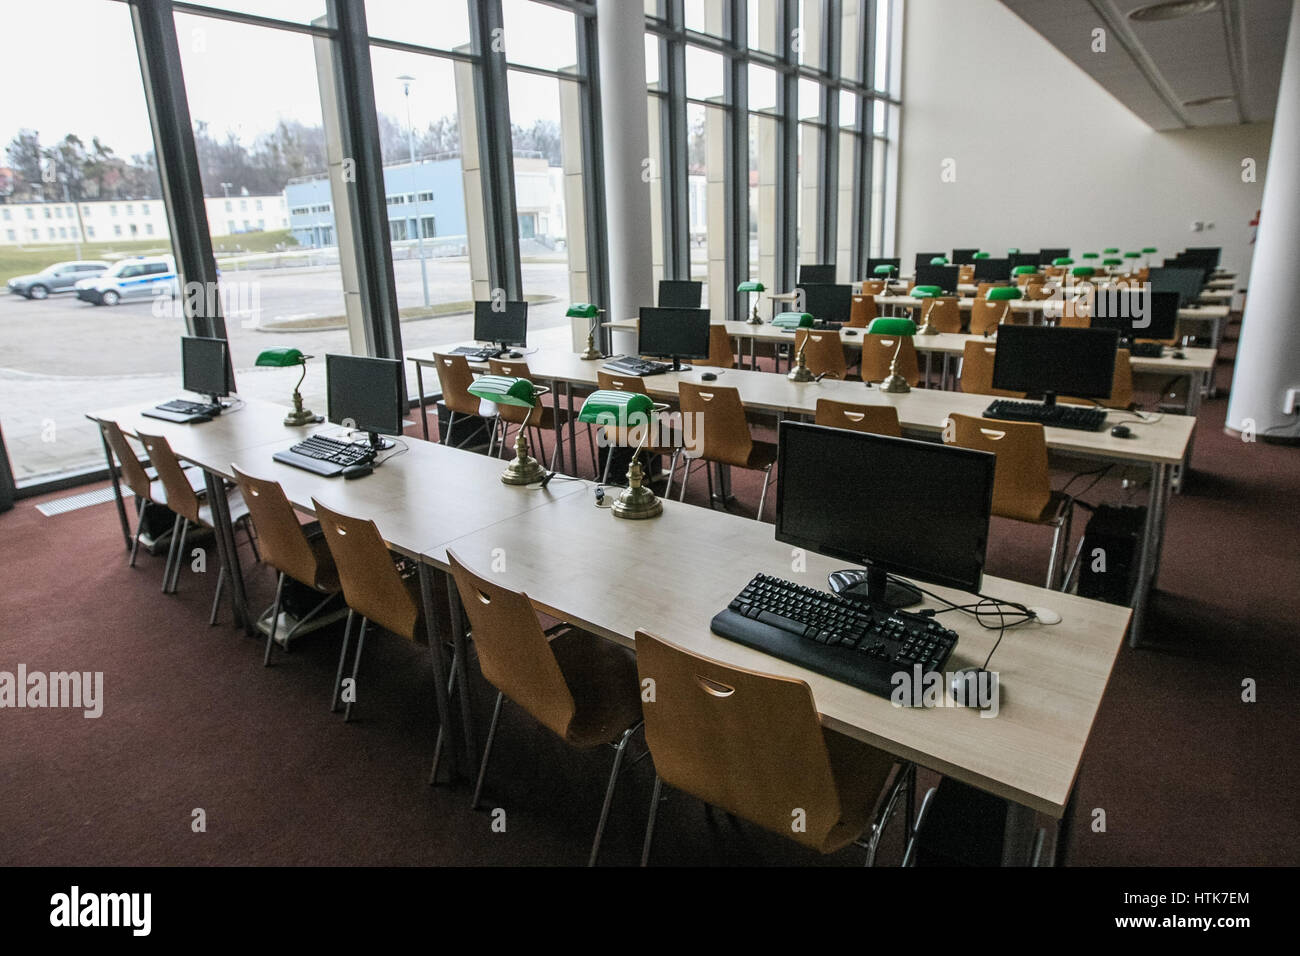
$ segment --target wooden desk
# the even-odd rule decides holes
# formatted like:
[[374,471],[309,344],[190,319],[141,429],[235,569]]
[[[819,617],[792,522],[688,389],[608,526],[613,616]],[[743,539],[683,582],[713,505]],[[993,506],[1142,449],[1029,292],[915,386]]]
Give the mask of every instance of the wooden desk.
[[[489,569],[498,547],[511,556],[501,583],[525,592],[539,608],[632,648],[636,629],[643,628],[705,656],[730,664],[806,680],[826,726],[1036,811],[1060,818],[1068,801],[1086,742],[1130,615],[1130,610],[1001,579],[984,578],[984,594],[1059,611],[1062,623],[1050,627],[1034,624],[1008,630],[990,665],[1003,683],[998,718],[982,720],[976,712],[950,707],[912,710],[711,634],[708,623],[758,571],[826,588],[826,575],[844,562],[809,553],[804,573],[791,572],[791,548],[775,540],[772,526],[667,500],[661,517],[645,521],[621,521],[594,505],[591,494],[579,494],[429,550],[424,558],[445,568],[448,547],[472,568]],[[948,669],[982,664],[998,635],[951,611],[940,618],[961,635]],[[967,597],[941,588],[930,589],[954,601]]]

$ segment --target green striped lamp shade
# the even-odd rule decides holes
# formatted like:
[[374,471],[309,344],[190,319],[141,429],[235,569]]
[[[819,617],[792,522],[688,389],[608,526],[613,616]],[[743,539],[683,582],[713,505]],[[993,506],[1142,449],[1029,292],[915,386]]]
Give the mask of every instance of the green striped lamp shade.
[[882,277],[888,277],[896,271],[896,267],[889,264],[882,264],[876,266],[873,270],[874,275]]
[[752,293],[765,291],[765,287],[763,283],[755,280],[748,280],[740,283],[737,287],[737,292],[742,293]]
[[537,405],[537,394],[532,382],[525,378],[489,375],[485,375],[477,378],[467,389],[469,393],[483,400],[496,404],[531,408]]
[[941,256],[931,258],[929,265],[938,266],[947,265],[949,260],[945,257]]
[[1107,255],[1114,255],[1119,253],[1120,251],[1118,247],[1108,247],[1103,249],[1103,253]]
[[906,318],[886,317],[878,317],[870,323],[867,330],[868,334],[877,334],[895,336],[914,336],[916,332],[916,325],[914,321]]
[[1037,267],[1030,265],[1022,265],[1020,266],[1016,266],[1012,271],[1012,275],[1020,275],[1035,274],[1037,271]]
[[773,325],[781,329],[802,328],[811,328],[815,320],[811,313],[790,311],[779,313],[773,320]]
[[1018,300],[1023,297],[1020,289],[1016,287],[1004,286],[999,286],[989,289],[986,295],[986,301],[999,301]]
[[1103,265],[1110,267],[1118,266],[1123,264],[1123,260],[1118,258],[1107,258],[1103,260]]
[[982,252],[977,252],[973,255],[973,259],[977,260],[990,258],[990,253],[980,251]]
[[1153,254],[1157,252],[1157,247],[1144,247],[1142,250],[1143,253],[1148,255]]
[[1086,252],[1082,254],[1081,258],[1088,260],[1098,259],[1099,257],[1098,253],[1094,252]]
[[1017,247],[1012,247],[1007,250],[1008,255],[1015,255],[1019,254],[1021,250]]
[[940,295],[942,291],[941,287],[936,285],[919,285],[914,287],[911,293],[912,297],[935,297]]
[[1096,271],[1092,266],[1079,266],[1071,270],[1072,274],[1077,277],[1087,278],[1093,275]]
[[1075,259],[1068,257],[1058,257],[1052,260],[1052,266],[1064,266],[1073,265]]
[[588,303],[573,303],[566,312],[566,317],[577,317],[591,319],[596,317],[598,313],[598,309],[594,304]]
[[589,395],[579,412],[578,421],[591,424],[614,424],[626,426],[632,416],[639,416],[641,421],[647,421],[654,404],[648,396],[640,393],[612,390],[597,390]]
[[1124,257],[1130,259],[1137,259],[1142,257],[1143,253],[1130,251],[1124,253]]

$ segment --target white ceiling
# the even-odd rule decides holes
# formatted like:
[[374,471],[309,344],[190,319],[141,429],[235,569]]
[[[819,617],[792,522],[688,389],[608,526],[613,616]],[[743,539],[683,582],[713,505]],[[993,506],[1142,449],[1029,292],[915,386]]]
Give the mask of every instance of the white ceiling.
[[[1001,0],[1006,5],[1143,120],[1157,130],[1226,125],[1271,120],[1274,115],[1292,0],[1219,0],[1212,9],[1171,20],[1142,22],[1127,17],[1133,9],[1150,5],[1155,0]],[[1093,52],[1094,29],[1105,29],[1106,53]],[[1225,95],[1231,99],[1206,105],[1186,105],[1189,101]]]

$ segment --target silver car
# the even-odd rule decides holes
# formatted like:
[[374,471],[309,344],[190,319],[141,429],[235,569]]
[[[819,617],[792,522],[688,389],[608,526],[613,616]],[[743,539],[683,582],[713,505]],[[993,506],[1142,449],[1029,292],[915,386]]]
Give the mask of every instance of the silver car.
[[96,260],[60,262],[50,265],[39,273],[17,277],[9,280],[7,286],[10,293],[24,296],[29,299],[41,300],[54,293],[74,291],[76,281],[101,275],[111,267],[109,262]]

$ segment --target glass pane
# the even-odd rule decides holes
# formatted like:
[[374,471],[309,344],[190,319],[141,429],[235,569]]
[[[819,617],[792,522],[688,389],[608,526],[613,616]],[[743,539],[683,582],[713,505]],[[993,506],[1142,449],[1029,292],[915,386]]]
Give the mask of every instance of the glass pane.
[[840,127],[856,128],[858,98],[856,94],[846,91],[841,91],[839,97],[839,123]]
[[798,119],[819,121],[821,112],[821,94],[822,88],[818,83],[801,77],[798,82]]
[[820,194],[818,186],[818,157],[821,140],[821,129],[811,124],[799,123],[797,196],[798,202],[796,244],[798,263],[819,263],[817,244],[818,213],[820,206]]
[[691,279],[703,282],[702,301],[718,317],[727,316],[731,297],[726,283],[726,181],[725,148],[727,112],[723,107],[707,107],[692,103],[687,105],[688,141],[688,196]]
[[880,136],[885,136],[885,113],[886,103],[881,100],[874,100],[872,107],[872,130],[875,135]]
[[[180,397],[179,331],[170,281],[108,307],[81,300],[72,286],[131,256],[168,257],[172,252],[128,6],[96,0],[51,0],[47,3],[6,5],[5,28],[9,42],[0,61],[0,87],[9,92],[0,101],[0,155],[7,201],[0,205],[0,286],[25,275],[33,277],[2,299],[4,321],[0,322],[0,417],[16,481],[21,485],[105,462],[97,428],[84,417],[86,411]],[[51,26],[57,27],[57,51],[71,62],[95,65],[89,86],[75,72],[50,82]],[[101,264],[91,272],[60,264],[94,260]]]
[[256,15],[287,21],[307,24],[326,15],[326,0],[277,0],[273,3],[269,3],[264,0],[194,0],[194,5]]
[[889,91],[889,62],[890,32],[892,28],[890,22],[890,0],[875,0],[876,4],[874,83],[874,88],[883,91]]
[[841,27],[841,64],[840,73],[842,77],[855,81],[860,81],[862,76],[863,62],[865,52],[862,48],[863,14],[864,16],[863,0],[843,0]]
[[448,50],[467,48],[470,42],[469,14],[467,0],[447,0],[437,3],[412,3],[408,0],[365,0],[368,33],[373,37],[404,42]]
[[719,37],[729,36],[724,23],[726,0],[684,0],[685,27],[691,30]]
[[747,7],[747,22],[748,44],[750,48],[778,55],[782,53],[784,44],[779,32],[780,7],[782,0],[749,0]]
[[658,37],[652,34],[646,34],[645,41],[646,76],[647,87],[659,89],[660,64],[659,60],[660,46]]
[[553,70],[575,69],[577,60],[574,14],[528,0],[503,0],[504,43],[508,62]]
[[885,163],[886,143],[878,139],[873,141],[871,207],[870,256],[884,256],[882,239],[885,209],[886,162]]
[[721,99],[724,93],[724,59],[720,54],[687,44],[685,61],[687,97],[694,99]]
[[[231,355],[242,394],[286,403],[293,388],[284,376],[253,367],[258,353],[281,336],[292,334],[292,345],[312,355],[352,352],[335,224],[343,184],[328,176],[327,150],[332,133],[322,118],[320,78],[333,76],[330,43],[302,34],[179,13],[174,17],[179,37],[202,36],[203,44],[181,42],[181,58],[214,247],[227,254],[218,257],[224,301],[251,300],[253,308],[224,308]],[[324,361],[313,361],[301,389],[306,405],[322,413],[326,407]],[[276,235],[257,228],[257,202],[285,202],[289,231]]]
[[[748,172],[749,194],[749,277],[758,279],[768,290],[779,291],[775,269],[775,258],[778,241],[777,232],[777,176],[780,123],[775,117],[751,114],[749,121],[749,167]],[[755,303],[749,302],[751,310]]]
[[777,75],[774,70],[751,63],[748,67],[748,102],[750,110],[772,110],[776,108],[777,96]]
[[821,0],[800,0],[799,11],[798,63],[820,69],[825,67],[823,54],[824,34],[824,25],[821,13]]
[[849,283],[864,277],[855,274],[858,266],[852,259],[853,235],[861,228],[853,201],[853,182],[857,156],[856,149],[859,138],[855,133],[843,131],[839,134],[839,180],[836,199],[837,207],[837,247],[836,252],[837,282]]
[[666,0],[645,0],[644,5],[645,13],[649,16],[659,18],[663,18],[664,14],[663,10],[663,6]]

